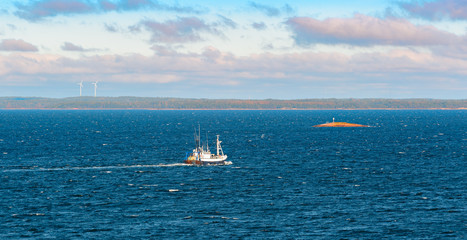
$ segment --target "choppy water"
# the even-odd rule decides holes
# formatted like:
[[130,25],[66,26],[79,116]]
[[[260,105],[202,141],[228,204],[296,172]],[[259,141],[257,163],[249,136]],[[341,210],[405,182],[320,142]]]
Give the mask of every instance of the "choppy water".
[[[361,239],[399,238],[416,239],[466,238],[467,229],[467,166],[466,161],[467,111],[0,111],[0,239],[34,238],[46,239],[121,238],[162,239],[166,238],[205,239],[218,238],[338,239],[342,238]],[[212,140],[219,134],[232,165],[199,167],[182,164],[182,159],[193,145],[193,128],[199,124]],[[371,125],[371,128],[312,128],[313,125],[330,121],[334,117],[339,121]]]

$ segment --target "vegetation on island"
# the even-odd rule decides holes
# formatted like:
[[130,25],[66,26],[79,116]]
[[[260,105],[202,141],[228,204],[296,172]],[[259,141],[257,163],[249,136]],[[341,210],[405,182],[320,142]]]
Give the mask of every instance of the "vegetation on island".
[[81,97],[59,98],[21,97],[0,97],[0,109],[162,109],[182,110],[195,109],[263,109],[267,110],[276,109],[294,109],[298,110],[325,109],[467,109],[467,99],[459,100],[417,99],[308,99],[286,100],[269,99],[259,100],[221,99],[197,99],[175,98],[145,97]]

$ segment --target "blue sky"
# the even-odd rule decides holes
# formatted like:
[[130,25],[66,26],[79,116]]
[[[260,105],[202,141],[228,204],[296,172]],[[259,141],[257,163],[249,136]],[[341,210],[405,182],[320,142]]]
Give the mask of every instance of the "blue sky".
[[467,5],[464,0],[424,0],[296,1],[167,1],[144,0],[17,0],[0,2],[0,96],[21,96],[66,97],[79,95],[79,82],[83,80],[83,96],[94,95],[93,82],[98,81],[97,96],[129,96],[260,99],[269,98],[286,99],[309,98],[420,98],[465,99],[467,95]]

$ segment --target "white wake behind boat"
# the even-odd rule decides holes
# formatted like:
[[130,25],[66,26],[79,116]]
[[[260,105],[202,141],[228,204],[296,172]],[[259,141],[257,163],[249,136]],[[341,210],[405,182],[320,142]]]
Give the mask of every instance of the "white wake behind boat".
[[184,162],[187,164],[200,165],[228,165],[232,162],[226,161],[227,157],[224,153],[221,146],[221,142],[219,139],[219,135],[217,135],[216,144],[216,154],[211,153],[208,144],[206,140],[206,146],[202,146],[201,143],[200,134],[196,134],[196,129],[195,132],[195,140],[196,146],[191,153],[187,154],[187,156]]

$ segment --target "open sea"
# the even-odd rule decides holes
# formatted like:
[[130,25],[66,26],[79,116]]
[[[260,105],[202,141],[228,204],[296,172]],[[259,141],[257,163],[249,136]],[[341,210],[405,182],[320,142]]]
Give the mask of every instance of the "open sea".
[[[467,239],[467,111],[416,110],[302,111],[194,111],[92,110],[88,111],[0,110],[0,239],[278,239]],[[212,150],[217,133],[232,165],[199,167],[182,164],[186,153],[194,148],[194,129],[200,124],[203,139],[207,134]],[[370,125],[370,128],[315,128],[311,126],[332,121],[333,116],[337,121]]]

